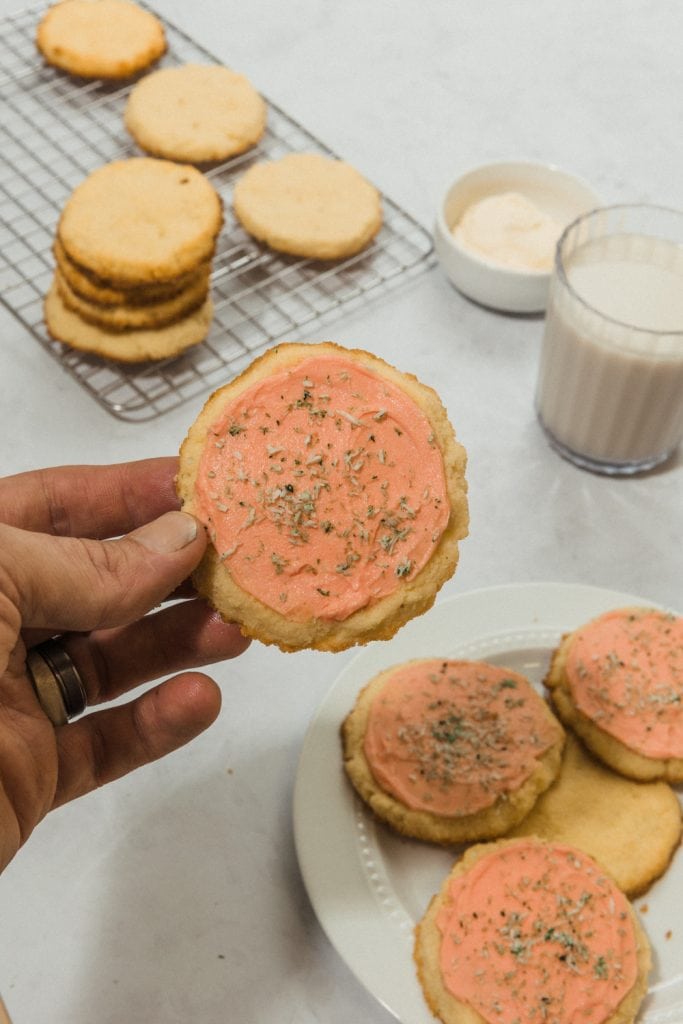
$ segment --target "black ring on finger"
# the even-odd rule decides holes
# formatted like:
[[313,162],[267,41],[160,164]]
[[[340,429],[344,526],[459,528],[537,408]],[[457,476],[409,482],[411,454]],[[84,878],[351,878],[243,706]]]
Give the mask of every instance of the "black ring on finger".
[[83,712],[88,704],[84,685],[76,666],[59,638],[53,638],[30,649],[27,653],[27,669],[37,696],[43,710],[53,725],[63,725]]

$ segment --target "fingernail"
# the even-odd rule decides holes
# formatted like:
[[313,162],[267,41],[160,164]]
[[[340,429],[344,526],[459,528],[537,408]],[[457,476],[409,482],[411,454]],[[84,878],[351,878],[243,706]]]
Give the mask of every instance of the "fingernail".
[[194,540],[197,535],[197,521],[191,516],[185,513],[177,511],[170,511],[152,522],[132,532],[130,536],[150,551],[164,554],[178,551]]

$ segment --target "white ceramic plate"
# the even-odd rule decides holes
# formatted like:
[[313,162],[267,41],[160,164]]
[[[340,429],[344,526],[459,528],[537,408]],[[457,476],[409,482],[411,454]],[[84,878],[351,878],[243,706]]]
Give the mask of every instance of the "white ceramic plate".
[[[612,607],[653,604],[649,600],[622,593],[579,585],[532,583],[479,590],[440,602],[430,612],[406,625],[391,642],[369,645],[345,667],[312,721],[302,748],[294,795],[294,832],[300,867],[313,906],[326,935],[360,981],[402,1024],[435,1024],[417,983],[412,958],[412,929],[453,864],[455,852],[399,838],[374,820],[354,794],[342,770],[340,726],[363,684],[384,668],[415,657],[468,657],[506,665],[540,685],[552,650],[561,634]],[[663,878],[635,903],[654,950],[650,992],[639,1017],[641,1024],[681,1024],[683,1016],[683,856],[679,853]]]

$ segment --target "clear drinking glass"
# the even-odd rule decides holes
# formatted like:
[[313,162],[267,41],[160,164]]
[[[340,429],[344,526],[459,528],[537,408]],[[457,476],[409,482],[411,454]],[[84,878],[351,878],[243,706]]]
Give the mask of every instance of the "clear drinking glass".
[[593,210],[571,223],[559,239],[550,287],[536,396],[536,412],[549,441],[562,455],[581,467],[608,474],[631,474],[649,469],[669,459],[683,437],[683,213],[662,207],[642,205],[622,205]]

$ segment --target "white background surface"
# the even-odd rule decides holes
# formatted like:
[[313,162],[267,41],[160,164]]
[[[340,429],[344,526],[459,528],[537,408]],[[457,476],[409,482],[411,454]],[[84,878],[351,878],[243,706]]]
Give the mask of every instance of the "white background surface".
[[[214,668],[225,694],[222,716],[208,733],[182,752],[51,815],[0,880],[0,988],[15,1022],[265,1024],[387,1024],[392,1018],[362,988],[328,943],[313,915],[298,872],[290,827],[292,788],[302,737],[320,701],[352,655],[284,654],[254,644],[241,659]],[[288,3],[160,0],[157,9],[238,71],[429,228],[440,196],[454,175],[491,158],[526,158],[550,161],[586,177],[606,202],[640,200],[683,207],[681,9],[678,0],[579,0],[573,4],[447,0],[292,0]],[[437,387],[469,456],[471,535],[462,545],[460,568],[441,596],[491,585],[536,580],[586,583],[634,593],[680,610],[682,601],[683,460],[641,479],[613,481],[577,470],[550,451],[534,419],[533,394],[542,319],[498,316],[464,300],[435,268],[399,292],[342,318],[324,332],[342,344],[363,346]],[[121,423],[99,408],[10,315],[0,309],[0,396],[4,425],[1,473],[70,462],[108,462],[176,452],[202,400],[145,425]],[[0,16],[18,9],[10,0],[0,0]]]

